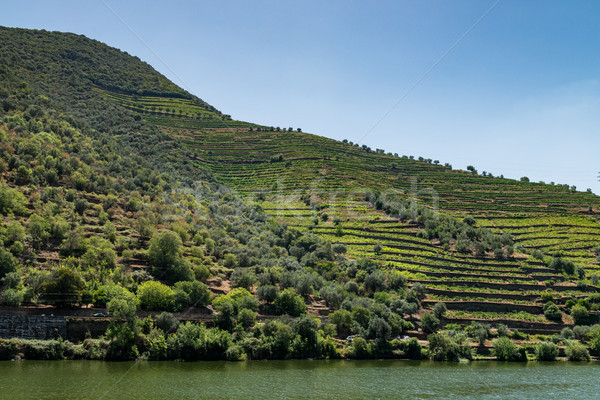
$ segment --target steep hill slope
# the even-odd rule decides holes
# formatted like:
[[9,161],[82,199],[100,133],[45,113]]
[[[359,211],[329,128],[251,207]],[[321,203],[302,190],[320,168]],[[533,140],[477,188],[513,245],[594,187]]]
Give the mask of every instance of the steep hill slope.
[[[332,342],[349,334],[388,339],[405,331],[437,302],[446,302],[445,323],[483,320],[537,333],[555,333],[574,321],[569,314],[573,301],[596,292],[599,281],[598,269],[600,197],[561,186],[517,181],[459,170],[428,160],[417,160],[289,129],[273,128],[235,120],[178,87],[137,58],[81,36],[52,32],[0,28],[0,213],[2,217],[0,257],[1,302],[5,304],[108,305],[112,314],[124,312],[121,300],[146,309],[197,312],[212,301],[208,295],[227,294],[214,301],[218,325],[228,332],[249,357],[323,356],[336,347]],[[335,310],[334,322],[305,320],[315,334],[308,352],[304,336],[278,354],[270,341],[275,334],[302,335],[302,326],[284,319],[264,331],[254,325],[255,313],[302,315],[307,302],[309,313],[325,315]],[[600,301],[590,296],[586,304],[593,314],[586,322],[592,322]],[[551,299],[560,306],[550,318],[543,307]],[[265,340],[263,348],[251,340]]]

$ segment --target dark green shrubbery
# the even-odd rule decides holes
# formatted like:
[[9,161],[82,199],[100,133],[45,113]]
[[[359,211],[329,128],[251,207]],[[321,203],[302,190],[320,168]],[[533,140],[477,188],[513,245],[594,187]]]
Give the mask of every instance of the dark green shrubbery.
[[467,338],[463,333],[448,334],[443,332],[439,334],[432,334],[428,336],[430,357],[434,360],[439,361],[459,361],[459,359],[472,359],[472,351]]
[[543,342],[536,345],[535,350],[536,359],[539,361],[555,361],[559,351],[557,345],[551,342]]
[[492,343],[494,348],[493,351],[494,356],[501,361],[527,361],[526,349],[523,347],[516,348],[518,347],[506,336],[496,339]]

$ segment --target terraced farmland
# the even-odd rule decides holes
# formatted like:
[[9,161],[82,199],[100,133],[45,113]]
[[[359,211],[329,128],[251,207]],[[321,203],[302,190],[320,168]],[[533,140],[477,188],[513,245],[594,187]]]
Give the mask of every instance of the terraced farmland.
[[[209,169],[220,181],[251,199],[256,199],[267,212],[288,225],[310,230],[315,234],[347,248],[346,256],[353,259],[369,258],[388,268],[400,271],[410,282],[426,284],[431,301],[445,301],[451,313],[449,318],[458,320],[525,321],[545,324],[540,302],[540,295],[552,296],[558,304],[564,304],[568,299],[585,296],[595,289],[596,280],[590,280],[600,267],[593,250],[600,245],[600,197],[590,193],[578,192],[562,185],[523,182],[453,169],[428,160],[417,160],[297,131],[246,124],[217,118],[208,111],[186,108],[189,104],[177,99],[169,105],[161,98],[161,107],[172,112],[147,113],[148,98],[143,108],[131,104],[132,99],[115,96],[114,100],[143,113],[144,118],[180,140],[194,153],[200,166]],[[510,233],[518,247],[513,257],[498,259],[489,254],[483,257],[461,254],[451,247],[418,236],[422,226],[415,222],[402,222],[379,211],[365,200],[366,189],[395,192],[460,219],[472,215],[480,227],[487,227],[498,233]],[[563,275],[528,255],[536,249],[550,255],[558,252],[587,270],[587,280],[578,283],[566,281]],[[556,331],[562,324],[532,328]]]

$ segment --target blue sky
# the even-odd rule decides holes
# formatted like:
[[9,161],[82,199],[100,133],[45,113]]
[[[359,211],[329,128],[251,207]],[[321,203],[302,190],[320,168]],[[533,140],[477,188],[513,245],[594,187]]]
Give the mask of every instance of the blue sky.
[[480,170],[515,178],[526,176],[535,181],[565,183],[600,193],[597,176],[600,169],[600,1],[523,1],[509,0],[443,1],[173,1],[62,1],[4,2],[0,16],[0,25],[76,32],[139,56],[181,86],[235,118],[273,126],[300,127],[305,131],[337,139],[347,139],[392,152],[435,159],[462,169],[471,164]]

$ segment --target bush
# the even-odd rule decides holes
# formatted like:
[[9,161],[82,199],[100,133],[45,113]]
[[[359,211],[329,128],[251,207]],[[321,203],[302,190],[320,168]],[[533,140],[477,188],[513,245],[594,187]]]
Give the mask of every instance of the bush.
[[405,342],[403,347],[404,356],[407,358],[417,360],[422,358],[422,347],[416,338],[412,338]]
[[352,342],[352,344],[347,354],[348,358],[361,359],[365,359],[372,358],[371,348],[365,339],[361,337],[355,337]]
[[429,346],[429,351],[432,359],[438,361],[459,361],[460,358],[472,360],[472,351],[465,335],[461,333],[452,336],[445,334],[432,334],[428,336]]
[[353,320],[352,319],[352,314],[347,310],[341,309],[334,312],[329,315],[328,320],[335,325],[337,330],[338,334],[343,336],[350,333],[352,325]]
[[560,337],[564,339],[569,340],[573,339],[575,336],[573,330],[568,327],[566,327],[561,330]]
[[148,310],[173,310],[175,294],[171,288],[157,281],[146,281],[139,286],[137,294],[142,307]]
[[548,302],[544,307],[544,314],[547,319],[551,321],[559,322],[562,321],[562,314],[560,310],[557,305],[552,302]]
[[17,271],[17,261],[10,252],[5,249],[5,248],[0,246],[0,278],[1,280],[6,274]]
[[589,319],[590,315],[588,309],[580,304],[577,304],[572,307],[571,312],[571,316],[573,319],[576,325],[584,325],[589,323]]
[[511,340],[507,337],[500,337],[502,338],[495,339],[492,343],[494,347],[493,353],[499,361],[527,361],[526,354],[523,358],[523,355]]
[[559,350],[557,345],[551,342],[545,342],[537,344],[535,348],[536,359],[539,361],[555,361],[558,354]]
[[155,322],[155,326],[160,329],[167,334],[172,333],[176,331],[179,324],[179,320],[172,314],[168,312],[163,312],[157,316]]
[[186,293],[189,297],[189,305],[196,307],[202,307],[210,304],[211,296],[210,291],[204,283],[196,281],[181,281],[175,283],[174,287]]
[[421,316],[421,327],[424,333],[431,333],[436,332],[440,325],[440,320],[432,313],[426,313]]
[[273,303],[277,297],[279,290],[276,286],[272,285],[262,285],[264,286],[260,286],[257,290],[257,295],[260,300],[264,301],[268,304]]
[[370,319],[368,326],[368,337],[373,339],[386,340],[390,337],[391,333],[391,328],[389,324],[382,318],[377,316],[375,316]]
[[569,361],[590,361],[591,358],[589,352],[586,347],[582,343],[571,341],[567,343],[565,350]]
[[286,314],[292,316],[298,317],[306,312],[306,306],[304,301],[302,297],[296,294],[295,290],[292,288],[288,288],[279,293],[277,297],[274,302],[274,306],[277,314],[282,315]]
[[433,312],[434,314],[437,318],[441,318],[447,311],[447,308],[445,303],[441,302],[434,304]]

